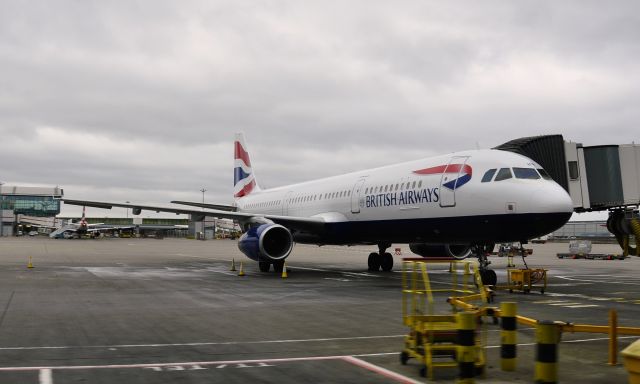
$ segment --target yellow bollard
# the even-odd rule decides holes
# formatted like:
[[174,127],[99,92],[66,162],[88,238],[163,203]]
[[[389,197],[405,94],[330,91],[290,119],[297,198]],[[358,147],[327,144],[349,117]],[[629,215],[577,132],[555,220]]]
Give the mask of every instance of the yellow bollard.
[[245,274],[243,268],[243,262],[241,262],[240,265],[240,269],[238,275],[239,276],[245,276]]
[[34,268],[32,261],[32,256],[29,256],[29,260],[28,265],[27,267],[30,269]]
[[560,328],[552,321],[543,320],[537,322],[536,333],[536,357],[534,383],[554,384],[557,383],[557,376],[558,344],[560,340]]
[[516,302],[503,302],[500,307],[501,315],[501,369],[504,371],[514,371],[516,367],[517,347],[517,339]]
[[459,374],[456,383],[459,384],[469,384],[474,383],[476,354],[475,338],[476,318],[474,312],[461,312],[457,314],[457,340],[456,359],[458,363]]
[[286,278],[288,277],[287,273],[286,262],[283,262],[283,268],[281,278]]
[[230,271],[236,271],[235,260],[233,257]]
[[609,359],[608,364],[613,366],[617,365],[617,352],[618,348],[617,325],[617,313],[615,309],[610,309],[609,314]]

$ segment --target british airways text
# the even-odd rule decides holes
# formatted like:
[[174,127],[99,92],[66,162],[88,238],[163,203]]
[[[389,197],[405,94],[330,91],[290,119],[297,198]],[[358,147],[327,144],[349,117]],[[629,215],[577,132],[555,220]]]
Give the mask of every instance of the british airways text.
[[417,191],[412,190],[400,192],[392,192],[365,196],[364,204],[366,208],[413,204],[435,203],[439,201],[439,188],[425,188]]

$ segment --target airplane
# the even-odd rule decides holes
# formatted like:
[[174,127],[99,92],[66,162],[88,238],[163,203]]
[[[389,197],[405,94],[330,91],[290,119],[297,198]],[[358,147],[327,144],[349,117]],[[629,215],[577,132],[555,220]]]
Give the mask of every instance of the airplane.
[[83,236],[88,234],[95,237],[100,233],[115,229],[125,229],[134,228],[131,226],[105,226],[104,223],[93,223],[89,224],[86,220],[86,207],[83,206],[82,216],[79,221],[70,223],[57,228],[49,234],[49,238],[82,238]]
[[242,133],[237,133],[234,147],[234,205],[211,204],[177,201],[172,202],[201,209],[165,207],[65,199],[64,203],[110,209],[114,206],[132,208],[135,215],[144,210],[191,214],[196,220],[206,216],[232,219],[238,222],[244,232],[237,244],[241,252],[258,263],[260,271],[268,272],[273,264],[275,272],[281,272],[285,260],[291,253],[295,242],[320,245],[377,245],[378,251],[368,256],[368,270],[373,271],[391,271],[394,257],[386,251],[393,243],[408,243],[413,252],[423,257],[445,256],[460,259],[473,255],[479,258],[481,278],[485,284],[495,285],[497,278],[486,257],[496,243],[523,242],[550,233],[565,224],[573,213],[572,201],[566,191],[552,179],[542,167],[531,159],[515,153],[493,149],[463,151],[274,188],[262,189],[258,183]]

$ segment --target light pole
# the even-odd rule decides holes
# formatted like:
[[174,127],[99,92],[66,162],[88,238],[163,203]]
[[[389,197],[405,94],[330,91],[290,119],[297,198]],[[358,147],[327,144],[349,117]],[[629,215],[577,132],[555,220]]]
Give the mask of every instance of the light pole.
[[[206,239],[205,238],[205,218],[206,218],[203,214],[202,221],[202,240]],[[200,190],[202,193],[202,203],[203,205],[202,210],[204,211],[205,192],[208,191],[204,188],[200,189]]]

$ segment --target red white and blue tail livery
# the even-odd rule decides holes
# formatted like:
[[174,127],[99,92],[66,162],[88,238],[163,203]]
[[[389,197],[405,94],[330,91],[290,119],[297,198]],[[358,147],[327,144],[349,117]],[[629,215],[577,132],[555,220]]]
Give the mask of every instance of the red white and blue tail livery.
[[258,189],[251,165],[249,154],[246,149],[244,137],[243,133],[237,133],[234,145],[234,197],[237,199],[249,195],[254,189]]

